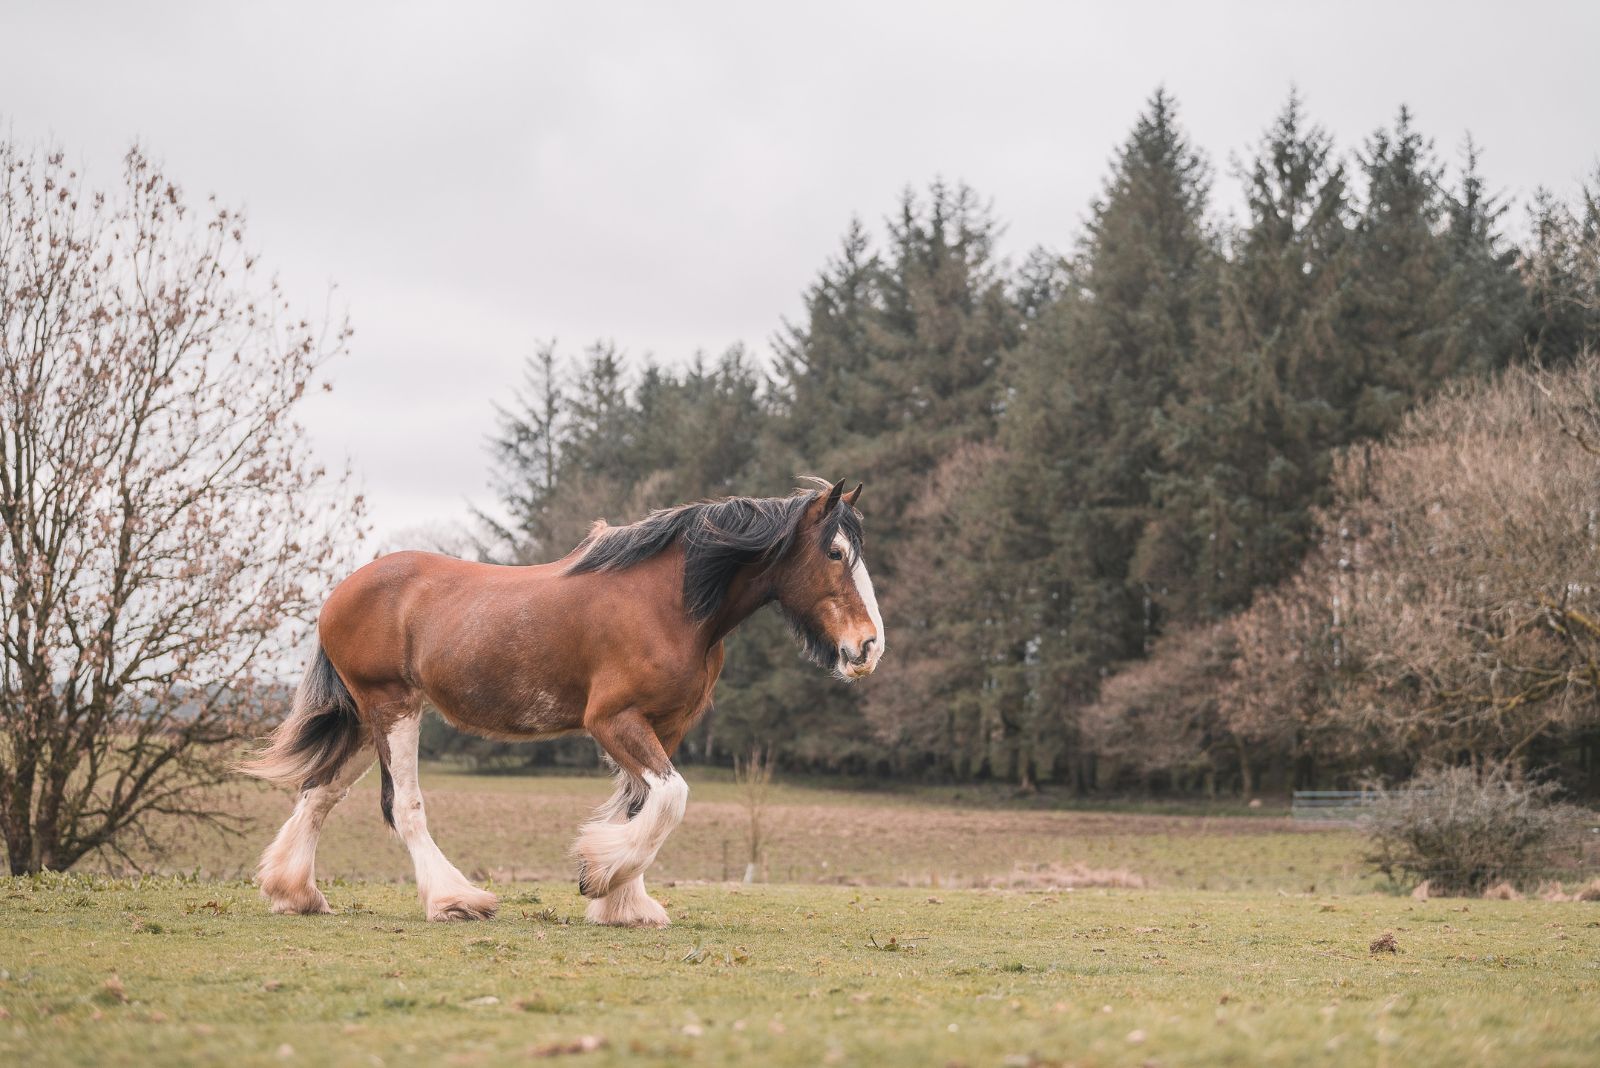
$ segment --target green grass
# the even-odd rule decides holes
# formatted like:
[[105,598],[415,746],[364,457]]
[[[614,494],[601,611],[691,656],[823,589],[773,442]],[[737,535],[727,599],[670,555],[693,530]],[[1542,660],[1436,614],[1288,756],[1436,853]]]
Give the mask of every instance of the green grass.
[[[430,925],[422,920],[404,851],[379,821],[375,783],[363,782],[331,820],[318,865],[334,916],[272,917],[244,876],[291,806],[287,795],[247,784],[227,799],[246,832],[228,840],[167,827],[172,851],[155,866],[196,874],[143,879],[82,875],[0,880],[0,1064],[498,1064],[558,1053],[578,1064],[942,1065],[1115,1064],[1588,1064],[1600,1061],[1600,904],[1438,900],[1386,896],[1360,863],[1361,840],[1349,831],[1298,828],[1278,817],[1205,810],[1061,809],[958,788],[853,792],[825,782],[778,784],[767,809],[769,886],[723,882],[743,869],[744,808],[727,777],[692,772],[689,813],[648,877],[676,921],[666,932],[584,926],[566,851],[581,818],[609,792],[604,778],[473,775],[432,767],[423,778],[431,825],[446,854],[502,894],[502,915],[487,924]],[[1069,876],[1145,887],[1038,890]],[[1392,930],[1402,952],[1372,955],[1368,943]]]
[[[248,885],[172,879],[136,881],[53,876],[0,882],[0,1062],[8,1064],[244,1064],[503,1063],[603,1039],[602,1048],[572,1057],[574,1063],[977,1065],[1028,1064],[1593,1064],[1600,1055],[1600,905],[1234,892],[1093,890],[1041,893],[790,886],[679,886],[662,891],[678,923],[668,931],[606,930],[573,923],[582,904],[567,884],[505,886],[502,918],[485,924],[427,925],[407,886],[338,883],[327,890],[335,916],[271,917]],[[1392,930],[1401,953],[1370,954],[1369,941]]]

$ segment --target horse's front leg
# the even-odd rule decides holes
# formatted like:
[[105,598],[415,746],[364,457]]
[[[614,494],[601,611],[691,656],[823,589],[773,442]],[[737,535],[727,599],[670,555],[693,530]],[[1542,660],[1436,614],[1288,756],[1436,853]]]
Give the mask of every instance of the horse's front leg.
[[688,785],[674,768],[654,730],[639,712],[630,709],[585,718],[587,728],[618,768],[617,790],[583,827],[573,849],[579,863],[579,890],[591,899],[585,916],[592,923],[636,926],[664,926],[670,921],[664,909],[644,891],[643,874],[683,815],[688,795]]

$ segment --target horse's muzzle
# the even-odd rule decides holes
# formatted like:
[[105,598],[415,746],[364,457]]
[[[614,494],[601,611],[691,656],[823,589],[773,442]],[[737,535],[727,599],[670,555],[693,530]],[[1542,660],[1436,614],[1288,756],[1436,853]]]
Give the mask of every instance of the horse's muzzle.
[[875,668],[881,653],[881,645],[875,636],[862,641],[858,649],[852,649],[851,643],[842,643],[839,650],[841,674],[850,679],[861,678],[871,673]]

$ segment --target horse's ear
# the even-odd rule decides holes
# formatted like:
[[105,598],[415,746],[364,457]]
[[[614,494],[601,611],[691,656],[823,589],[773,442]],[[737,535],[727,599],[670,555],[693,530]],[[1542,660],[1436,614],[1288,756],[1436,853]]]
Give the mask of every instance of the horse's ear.
[[805,522],[812,524],[820,524],[838,505],[841,499],[844,481],[841,480],[831,486],[826,493],[819,493],[808,506],[805,518]]
[[863,488],[864,484],[859,483],[855,488],[843,497],[844,503],[849,507],[854,508]]

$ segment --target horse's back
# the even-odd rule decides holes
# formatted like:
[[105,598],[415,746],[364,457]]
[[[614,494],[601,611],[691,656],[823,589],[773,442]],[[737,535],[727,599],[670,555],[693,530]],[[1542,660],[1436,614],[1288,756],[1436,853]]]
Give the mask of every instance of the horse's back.
[[323,606],[319,619],[319,637],[331,660],[351,684],[375,684],[414,679],[412,658],[417,650],[421,632],[459,612],[459,604],[479,597],[479,591],[495,586],[498,575],[515,571],[530,571],[474,562],[422,551],[402,551],[384,555],[357,570],[336,587]]

